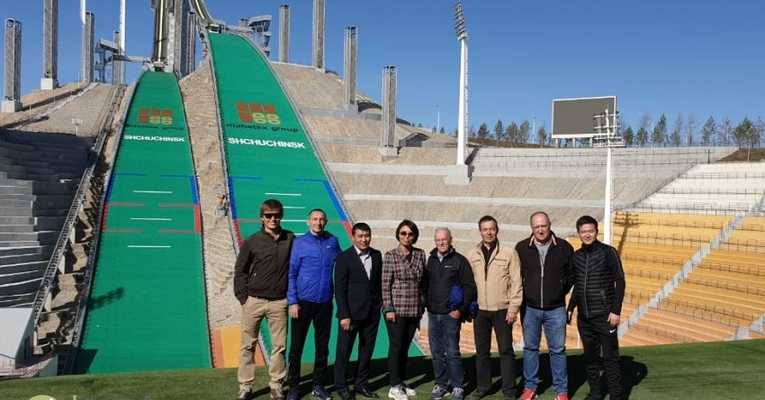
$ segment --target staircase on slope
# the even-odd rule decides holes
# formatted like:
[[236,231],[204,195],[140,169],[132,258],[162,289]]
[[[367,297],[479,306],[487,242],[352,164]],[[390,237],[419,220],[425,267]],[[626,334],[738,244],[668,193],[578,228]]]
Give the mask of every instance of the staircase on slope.
[[4,131],[0,134],[0,307],[30,307],[40,283],[51,252],[54,247],[80,178],[89,161],[89,149],[93,139],[64,135],[23,133]]

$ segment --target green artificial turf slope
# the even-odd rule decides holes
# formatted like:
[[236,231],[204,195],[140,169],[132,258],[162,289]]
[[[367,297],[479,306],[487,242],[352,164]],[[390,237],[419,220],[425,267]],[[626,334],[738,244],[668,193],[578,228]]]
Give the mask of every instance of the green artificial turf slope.
[[209,367],[211,363],[207,323],[202,263],[202,246],[198,215],[198,195],[188,134],[180,91],[173,73],[145,72],[138,83],[129,111],[105,204],[102,232],[82,344],[77,357],[76,370],[80,372],[99,373]]
[[[349,222],[322,168],[316,153],[287,96],[268,64],[268,60],[245,39],[237,35],[209,33],[209,38],[216,81],[231,197],[232,218],[239,235],[243,240],[260,229],[259,208],[263,200],[274,197],[285,205],[285,214],[282,223],[283,227],[298,234],[307,232],[306,215],[310,209],[321,208],[326,211],[330,223],[326,229],[337,237],[343,250],[351,245],[347,232]],[[386,358],[388,345],[385,324],[381,321],[373,358]],[[309,332],[303,354],[303,362],[313,362],[315,351],[312,327]],[[337,323],[333,321],[330,339],[330,362],[334,360],[337,335]],[[270,349],[270,339],[264,323],[262,330],[266,347]],[[422,355],[415,345],[410,347],[410,355]]]

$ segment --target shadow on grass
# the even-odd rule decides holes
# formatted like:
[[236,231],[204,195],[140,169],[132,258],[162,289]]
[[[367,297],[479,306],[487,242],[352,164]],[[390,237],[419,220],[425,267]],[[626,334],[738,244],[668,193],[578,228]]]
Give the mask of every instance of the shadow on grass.
[[[427,395],[432,388],[434,377],[431,359],[426,357],[410,357],[407,367],[407,382],[418,391],[418,395]],[[573,397],[580,389],[583,394],[590,392],[586,380],[585,364],[583,354],[567,356],[569,397]],[[647,366],[630,356],[622,356],[620,362],[622,369],[625,393],[630,394],[633,388],[638,385],[648,374]],[[373,360],[370,373],[369,388],[376,392],[383,398],[388,394],[383,391],[389,387],[387,360],[383,359]],[[549,355],[545,353],[540,355],[540,374],[541,382],[538,388],[539,395],[550,390],[550,396],[554,396],[555,392],[552,388],[552,378],[549,366]],[[465,383],[466,393],[470,393],[476,389],[475,360],[475,355],[471,355],[462,359],[465,373]],[[309,395],[313,387],[312,366],[306,365],[302,372],[300,388],[301,397]],[[501,389],[500,368],[499,358],[495,355],[492,359],[492,376],[493,384],[489,391],[489,395],[500,393]],[[515,365],[516,387],[519,394],[523,387],[522,370],[522,357],[516,356]],[[326,388],[334,392],[334,365],[329,365],[324,383]],[[255,392],[255,396],[268,395],[269,390],[267,387]],[[352,378],[349,374],[346,380],[349,388],[352,388]],[[355,362],[351,362],[349,372],[355,367]]]

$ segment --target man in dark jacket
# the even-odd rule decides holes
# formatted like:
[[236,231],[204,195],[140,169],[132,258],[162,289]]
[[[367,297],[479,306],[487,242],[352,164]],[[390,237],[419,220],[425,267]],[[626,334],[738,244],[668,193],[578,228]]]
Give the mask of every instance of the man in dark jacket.
[[431,252],[425,268],[426,304],[428,311],[428,336],[434,370],[435,382],[431,395],[432,400],[439,400],[451,392],[452,400],[462,400],[464,396],[463,382],[464,374],[459,346],[461,322],[468,315],[471,302],[475,301],[476,287],[471,267],[467,259],[452,247],[452,237],[449,228],[437,228],[435,232],[435,247]]
[[365,223],[356,223],[352,228],[352,238],[353,246],[338,255],[335,264],[335,295],[339,325],[336,353],[335,376],[335,385],[341,400],[351,400],[355,395],[347,389],[346,374],[355,339],[359,336],[358,364],[356,363],[354,392],[366,398],[378,398],[377,394],[368,387],[369,371],[381,316],[380,312],[382,303],[382,255],[380,251],[370,247],[371,237],[371,228]]
[[565,298],[571,287],[571,268],[570,261],[574,250],[566,240],[556,237],[551,230],[551,224],[548,214],[539,210],[531,215],[530,222],[532,233],[530,237],[516,244],[516,249],[520,257],[525,309],[522,313],[524,338],[523,368],[525,387],[520,400],[532,400],[537,398],[536,391],[540,382],[539,373],[539,350],[542,330],[544,330],[548,346],[554,388],[556,392],[556,400],[568,400],[568,385],[565,346],[567,313],[566,315]]
[[289,313],[292,321],[288,380],[290,388],[287,400],[296,400],[300,399],[299,390],[301,358],[310,325],[314,326],[315,353],[312,396],[318,400],[327,400],[331,398],[324,385],[329,353],[328,349],[331,327],[333,305],[332,304],[333,294],[332,275],[335,259],[340,250],[337,238],[325,230],[327,219],[326,213],[320,209],[314,209],[309,212],[307,223],[309,227],[308,232],[294,240],[290,260],[287,297],[289,306]]
[[239,399],[248,399],[252,397],[252,384],[254,380],[255,366],[254,356],[256,350],[260,325],[263,319],[267,320],[272,343],[271,355],[269,367],[271,399],[280,400],[284,398],[282,385],[286,374],[285,354],[287,330],[287,298],[288,275],[290,252],[294,236],[292,232],[282,229],[280,224],[283,214],[283,206],[278,200],[268,199],[261,204],[260,213],[262,229],[248,238],[241,246],[235,265],[234,288],[235,296],[242,305],[241,328],[241,347],[238,373],[239,391]]
[[621,400],[625,398],[619,362],[619,353],[617,332],[620,321],[621,309],[625,291],[624,273],[619,256],[613,247],[598,241],[598,222],[590,216],[582,216],[576,222],[578,235],[582,242],[582,248],[576,251],[572,259],[574,270],[574,285],[573,296],[578,308],[578,328],[584,349],[587,377],[590,388],[589,400],[598,400],[603,398],[600,382],[601,370],[605,370],[610,400]]

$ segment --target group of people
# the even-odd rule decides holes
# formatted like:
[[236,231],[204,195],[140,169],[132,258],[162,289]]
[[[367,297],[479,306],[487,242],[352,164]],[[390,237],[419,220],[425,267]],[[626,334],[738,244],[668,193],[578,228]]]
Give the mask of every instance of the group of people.
[[[577,219],[576,228],[583,247],[575,251],[569,243],[553,233],[549,216],[540,210],[530,216],[531,236],[511,246],[498,241],[499,225],[494,217],[486,215],[477,222],[482,242],[463,255],[454,249],[449,228],[436,228],[433,249],[428,253],[415,246],[420,236],[415,222],[403,219],[394,232],[398,245],[384,254],[371,247],[372,231],[363,221],[352,226],[352,246],[343,251],[335,237],[327,231],[327,214],[319,208],[308,212],[308,232],[298,236],[280,226],[285,207],[276,199],[263,201],[260,210],[262,229],[243,242],[235,265],[234,292],[242,306],[240,363],[238,371],[239,399],[251,399],[255,372],[254,358],[261,324],[266,319],[271,339],[269,370],[270,397],[275,400],[299,400],[301,358],[310,326],[314,329],[315,353],[312,397],[318,400],[333,398],[325,387],[333,311],[338,325],[334,375],[335,394],[342,400],[352,400],[357,396],[374,399],[379,397],[369,386],[370,367],[381,316],[388,331],[389,399],[406,400],[417,392],[406,383],[409,346],[425,316],[435,381],[430,398],[464,400],[464,373],[459,344],[461,323],[472,320],[476,351],[476,388],[470,399],[477,400],[488,395],[491,384],[491,347],[493,331],[498,346],[501,370],[502,392],[505,399],[516,399],[516,378],[512,331],[514,322],[521,322],[524,340],[522,400],[536,399],[539,382],[539,350],[542,331],[547,341],[556,400],[568,400],[567,364],[565,350],[566,328],[576,307],[578,328],[584,349],[587,379],[590,387],[589,399],[623,399],[617,333],[625,287],[624,274],[616,249],[597,240],[598,222],[588,215]],[[353,369],[353,390],[349,390],[348,377],[350,358],[358,337],[358,360]],[[287,319],[291,319],[290,350],[286,363]],[[601,383],[602,374],[607,378],[605,388]],[[566,296],[571,291],[571,299],[566,307]]]

